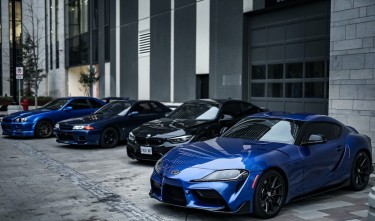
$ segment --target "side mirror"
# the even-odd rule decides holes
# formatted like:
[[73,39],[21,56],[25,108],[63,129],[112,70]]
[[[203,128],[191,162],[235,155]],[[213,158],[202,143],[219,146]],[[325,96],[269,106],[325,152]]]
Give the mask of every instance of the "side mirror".
[[233,116],[232,116],[228,114],[223,114],[219,121],[222,122],[229,121],[233,119]]
[[139,112],[137,111],[133,111],[128,114],[129,117],[133,117],[139,114]]
[[326,140],[323,135],[319,134],[311,134],[307,141],[303,141],[301,145],[311,145],[325,143],[326,141]]
[[68,106],[64,108],[64,111],[69,111],[73,110],[72,106]]

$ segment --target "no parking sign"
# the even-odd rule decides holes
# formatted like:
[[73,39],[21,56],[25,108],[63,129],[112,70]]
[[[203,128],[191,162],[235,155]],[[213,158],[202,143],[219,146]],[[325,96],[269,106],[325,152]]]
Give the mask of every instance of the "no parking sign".
[[16,67],[16,79],[23,79],[23,67]]

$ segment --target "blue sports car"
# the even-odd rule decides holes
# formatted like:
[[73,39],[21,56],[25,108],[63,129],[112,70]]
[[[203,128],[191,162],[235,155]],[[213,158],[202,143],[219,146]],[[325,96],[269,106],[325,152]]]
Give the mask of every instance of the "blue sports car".
[[205,141],[182,145],[173,149],[156,163],[151,179],[151,185],[150,196],[162,202],[189,208],[200,209],[218,212],[241,213],[253,213],[260,218],[270,218],[276,216],[284,204],[307,195],[331,188],[336,188],[347,185],[353,190],[358,191],[363,189],[367,186],[370,174],[373,170],[372,165],[370,138],[330,117],[310,114],[295,114],[269,112],[252,115],[242,120],[225,132],[220,137]]
[[96,98],[84,97],[67,97],[53,100],[40,108],[29,111],[23,111],[14,113],[4,117],[2,120],[1,124],[3,132],[1,133],[4,135],[17,136],[32,137],[34,136],[43,138],[52,136],[52,134],[55,123],[62,120],[74,117],[78,117],[90,114],[97,110],[98,108],[102,107],[105,103]]
[[107,104],[91,115],[79,118],[70,119],[57,123],[54,130],[57,142],[61,143],[77,145],[99,145],[106,148],[115,147],[119,141],[124,140],[128,137],[130,131],[144,123],[153,120],[163,117],[171,111],[169,108],[157,101],[144,101],[122,100],[118,100]]

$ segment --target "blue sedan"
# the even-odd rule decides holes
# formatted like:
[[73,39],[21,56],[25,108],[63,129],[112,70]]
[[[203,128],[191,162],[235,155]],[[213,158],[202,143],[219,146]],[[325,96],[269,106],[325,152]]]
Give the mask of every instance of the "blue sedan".
[[14,113],[4,117],[2,120],[1,124],[3,132],[1,133],[4,135],[27,137],[32,137],[34,136],[43,138],[50,137],[52,134],[55,123],[62,120],[74,117],[78,117],[91,114],[99,108],[103,106],[105,103],[96,98],[84,97],[67,97],[53,100],[40,108],[29,111],[23,111]]
[[126,140],[130,131],[144,123],[153,120],[163,117],[172,110],[170,109],[159,102],[155,101],[143,101],[119,100],[107,104],[93,114],[85,117],[70,119],[56,123],[54,131],[57,139],[55,140],[59,143],[78,145],[99,145],[106,148],[115,147],[119,141]]
[[367,186],[372,168],[371,142],[369,137],[360,134],[353,128],[345,125],[334,119],[326,116],[309,114],[268,113],[253,115],[242,120],[228,130],[220,137],[206,141],[182,145],[173,149],[156,163],[151,179],[151,187],[150,196],[162,202],[174,205],[217,212],[242,213],[252,213],[261,218],[271,218],[278,214],[283,205],[291,201],[320,191],[348,185],[352,190],[357,191],[363,190]]

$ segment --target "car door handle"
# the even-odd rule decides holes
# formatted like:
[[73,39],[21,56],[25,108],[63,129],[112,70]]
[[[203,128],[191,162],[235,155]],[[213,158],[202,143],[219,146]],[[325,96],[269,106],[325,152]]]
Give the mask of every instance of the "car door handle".
[[342,150],[342,146],[341,145],[336,147],[336,151],[341,151]]

